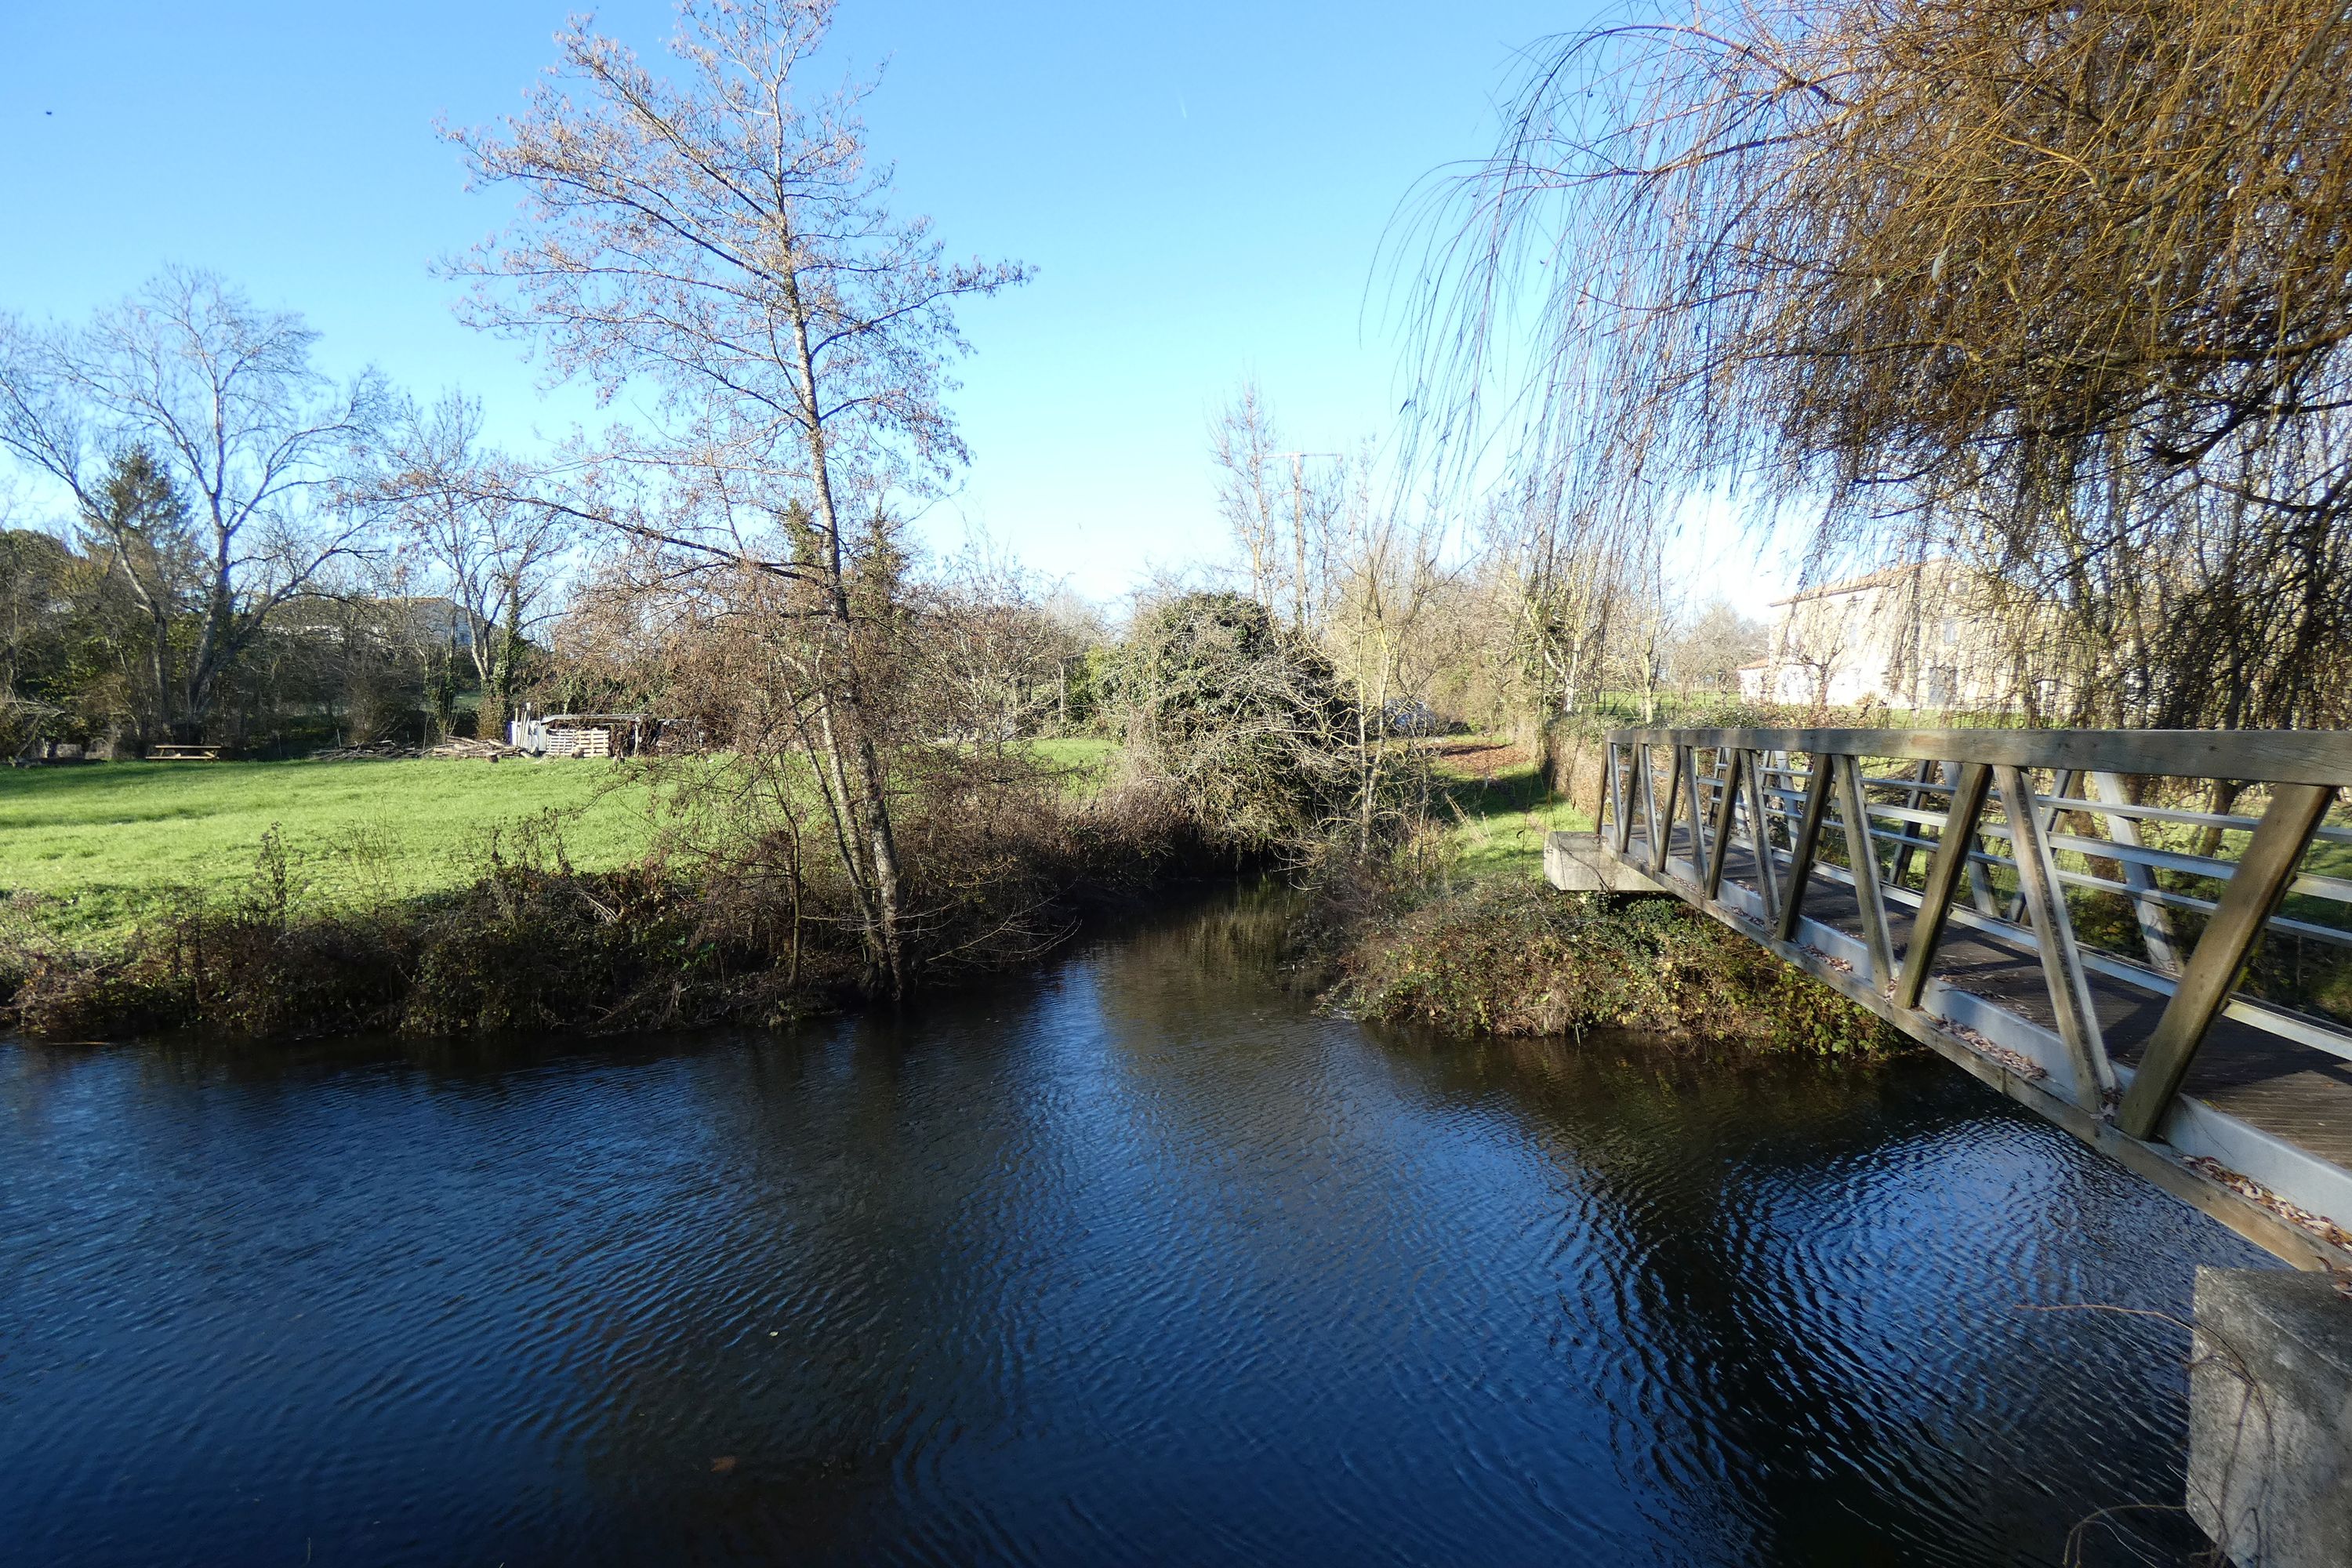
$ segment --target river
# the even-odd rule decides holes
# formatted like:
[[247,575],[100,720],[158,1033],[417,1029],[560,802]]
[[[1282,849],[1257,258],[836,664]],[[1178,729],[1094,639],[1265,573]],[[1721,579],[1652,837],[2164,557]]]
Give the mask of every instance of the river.
[[[498,1564],[699,1562],[1999,1564],[2061,1562],[2071,1526],[2099,1510],[2180,1499],[2186,1333],[2091,1303],[2186,1316],[2194,1262],[2260,1267],[2267,1258],[1931,1058],[1867,1068],[1715,1060],[1626,1040],[1484,1045],[1438,1042],[1314,1016],[1265,973],[1264,909],[1243,900],[1106,937],[1034,975],[908,1012],[770,1035],[422,1047],[353,1041],[290,1054],[167,1045],[0,1047],[0,1544],[11,1563]],[[2176,1518],[2129,1515],[2141,1546],[2177,1560],[2198,1542]],[[2137,1561],[2094,1530],[2088,1561]]]

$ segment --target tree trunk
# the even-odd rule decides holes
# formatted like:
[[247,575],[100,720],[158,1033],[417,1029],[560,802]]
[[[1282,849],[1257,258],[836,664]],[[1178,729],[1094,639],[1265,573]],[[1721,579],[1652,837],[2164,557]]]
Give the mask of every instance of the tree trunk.
[[837,629],[844,661],[842,700],[855,731],[858,795],[850,796],[841,739],[832,710],[834,697],[821,681],[818,698],[831,767],[863,838],[869,861],[873,902],[867,936],[869,954],[890,996],[902,994],[905,979],[899,925],[901,877],[884,773],[865,710],[856,658],[856,627],[844,573],[842,528],[828,461],[814,353],[810,342],[807,310],[790,274],[782,281],[793,328],[804,431],[811,461],[811,487],[818,511],[820,588],[824,609]]

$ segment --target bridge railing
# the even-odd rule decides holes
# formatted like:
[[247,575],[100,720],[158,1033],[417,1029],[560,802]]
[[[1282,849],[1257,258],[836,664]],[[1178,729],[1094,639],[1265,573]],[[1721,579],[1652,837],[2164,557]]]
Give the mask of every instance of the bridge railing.
[[[2038,954],[2051,1024],[2063,1048],[2074,1101],[2138,1141],[2154,1137],[2218,1018],[2352,1062],[2352,825],[2328,819],[2338,787],[2352,784],[2352,733],[2286,731],[1706,730],[1621,731],[1609,736],[1601,842],[1616,858],[1781,945],[1800,940],[1809,889],[1833,881],[1853,889],[1860,952],[1851,965],[1891,1016],[1919,1013],[1940,942],[1957,925]],[[2164,999],[2124,1091],[2102,1032],[2093,976]],[[2218,779],[2231,809],[2197,809]],[[2250,960],[2267,943],[2258,984],[2247,984]],[[1727,903],[1727,877],[1743,893]]]

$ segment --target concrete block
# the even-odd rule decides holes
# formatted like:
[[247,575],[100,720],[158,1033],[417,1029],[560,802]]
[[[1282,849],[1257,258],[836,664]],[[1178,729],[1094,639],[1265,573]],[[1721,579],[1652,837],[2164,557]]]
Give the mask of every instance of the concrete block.
[[1592,834],[1555,831],[1547,836],[1544,858],[1545,875],[1551,886],[1562,890],[1668,894],[1671,890],[1646,876],[1621,864],[1604,853]]
[[2199,1268],[2196,1279],[2188,1503],[2192,1518],[2240,1568],[2344,1568],[2352,1563],[2352,1304],[2325,1274]]

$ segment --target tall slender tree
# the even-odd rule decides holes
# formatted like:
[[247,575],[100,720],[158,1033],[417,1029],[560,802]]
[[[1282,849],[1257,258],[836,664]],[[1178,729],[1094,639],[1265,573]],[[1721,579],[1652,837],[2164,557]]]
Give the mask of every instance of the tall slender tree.
[[496,129],[451,131],[477,184],[520,189],[526,216],[510,232],[453,265],[476,283],[471,310],[478,324],[533,340],[560,373],[587,379],[607,398],[635,381],[656,394],[649,428],[614,436],[595,451],[572,510],[620,527],[685,569],[736,575],[772,631],[776,670],[794,686],[804,740],[877,973],[890,989],[903,983],[901,866],[893,823],[887,612],[860,581],[897,559],[888,541],[889,494],[940,482],[965,456],[943,402],[949,363],[963,352],[952,306],[1024,280],[1017,264],[949,264],[925,222],[891,216],[888,169],[869,163],[858,110],[866,85],[811,93],[803,80],[833,18],[831,0],[682,0],[669,49],[680,79],[658,77],[626,46],[581,21],[557,36],[559,62],[523,113]]
[[195,718],[187,702],[187,637],[207,600],[204,554],[194,534],[190,510],[163,468],[144,447],[132,447],[111,459],[103,478],[84,500],[80,521],[85,541],[109,581],[121,585],[139,616],[139,658],[145,712],[164,733],[184,733]]

